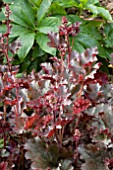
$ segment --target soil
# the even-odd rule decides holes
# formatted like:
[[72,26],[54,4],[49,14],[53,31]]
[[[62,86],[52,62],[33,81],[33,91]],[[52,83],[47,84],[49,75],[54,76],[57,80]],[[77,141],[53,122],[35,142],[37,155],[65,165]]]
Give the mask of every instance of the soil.
[[[108,8],[108,10],[110,13],[113,19],[113,0],[99,0],[100,4],[100,6],[105,7],[107,10]],[[78,10],[77,8],[73,7],[71,8],[67,8],[66,10],[68,15],[69,14],[76,14]],[[90,11],[89,13],[86,9],[86,12],[85,9],[80,17],[86,19],[87,20],[90,14]],[[98,19],[101,17],[97,17]]]
[[111,15],[113,16],[113,0],[100,0],[101,5],[108,9]]

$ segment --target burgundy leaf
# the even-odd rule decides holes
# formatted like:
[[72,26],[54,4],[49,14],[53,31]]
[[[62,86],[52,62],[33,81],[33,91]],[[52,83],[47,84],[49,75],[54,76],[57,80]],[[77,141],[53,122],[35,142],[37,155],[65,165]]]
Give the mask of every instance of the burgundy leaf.
[[55,133],[55,129],[51,129],[47,135],[47,139],[48,138],[54,137],[53,136]]
[[19,40],[18,39],[14,41],[9,45],[9,50],[14,54],[16,54],[18,50],[21,46],[21,44]]
[[36,123],[37,119],[39,119],[39,116],[35,115],[34,116],[28,117],[25,125],[25,129],[33,128],[35,123]]
[[90,101],[87,99],[83,99],[85,98],[81,97],[79,98],[76,100],[75,100],[73,108],[73,114],[78,114],[86,110],[90,105]]
[[48,46],[58,49],[59,43],[60,39],[59,41],[59,37],[58,33],[54,33],[52,32],[48,34],[48,38],[50,39],[50,42],[48,42]]

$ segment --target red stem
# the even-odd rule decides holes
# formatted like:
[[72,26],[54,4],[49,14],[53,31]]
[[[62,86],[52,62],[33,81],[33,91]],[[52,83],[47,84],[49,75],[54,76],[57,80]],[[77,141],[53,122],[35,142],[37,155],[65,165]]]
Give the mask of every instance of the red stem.
[[54,122],[55,128],[54,126],[55,130],[55,135],[57,142],[57,143],[59,146],[60,148],[62,146],[61,141],[59,139],[56,127],[56,115],[54,111],[53,112],[54,118]]
[[71,49],[70,44],[69,38],[67,33],[65,38],[67,43],[68,53],[68,69],[70,65],[71,54],[72,52],[72,47]]
[[19,113],[19,105],[18,107],[19,102],[18,104],[19,99],[19,95],[18,86],[16,89],[16,100],[17,98],[16,107],[16,114],[18,117]]
[[11,72],[11,67],[9,58],[8,54],[9,46],[9,40],[10,28],[11,30],[9,15],[10,17],[10,10],[8,4],[6,7],[6,26],[7,30],[5,34],[2,34],[5,36],[3,37],[5,41],[3,45],[2,46],[4,55],[5,55],[7,61],[8,67],[8,72],[12,73]]

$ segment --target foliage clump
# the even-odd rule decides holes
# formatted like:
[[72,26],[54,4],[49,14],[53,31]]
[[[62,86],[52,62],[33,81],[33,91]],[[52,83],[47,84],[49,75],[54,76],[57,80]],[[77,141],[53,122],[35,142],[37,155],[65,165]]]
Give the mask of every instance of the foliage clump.
[[[74,38],[73,49],[80,53],[84,52],[86,48],[89,48],[97,46],[98,48],[98,59],[100,59],[104,65],[103,65],[102,69],[108,73],[110,72],[107,67],[108,63],[107,61],[110,59],[111,52],[113,47],[112,43],[113,37],[112,38],[113,32],[113,27],[112,18],[108,10],[101,6],[98,0],[80,0],[82,1],[74,0],[69,1],[65,0],[37,0],[39,1],[33,0],[20,0],[16,1],[12,0],[3,0],[4,3],[9,3],[10,8],[12,12],[12,15],[10,15],[10,19],[12,26],[11,35],[10,33],[9,40],[10,42],[14,42],[16,40],[21,42],[21,46],[18,51],[15,51],[15,55],[9,52],[9,56],[13,58],[13,65],[19,65],[19,71],[21,72],[25,71],[29,74],[34,68],[37,72],[41,69],[40,64],[41,63],[49,60],[50,57],[56,55],[56,48],[50,48],[47,44],[49,40],[47,35],[49,31],[58,32],[58,27],[60,26],[62,15],[69,19],[68,20],[70,24],[77,22],[81,22],[81,27],[80,25],[81,30],[79,34]],[[4,23],[5,17],[4,15],[5,11],[3,7],[0,13],[0,21],[2,21],[2,25],[0,25],[0,32],[5,33],[6,27],[3,23]],[[0,59],[1,63],[6,61]],[[72,38],[70,35],[70,39]]]
[[[50,40],[48,43],[49,46],[55,48],[57,52],[57,56],[50,58],[50,62],[41,64],[42,70],[37,73],[33,70],[30,75],[23,74],[18,79],[18,68],[11,65],[11,61],[8,55],[9,47],[9,42],[10,28],[11,28],[9,16],[10,12],[8,4],[6,7],[7,30],[5,34],[1,34],[0,40],[1,46],[7,62],[7,66],[1,66],[0,71],[1,80],[0,83],[0,102],[1,106],[0,119],[0,168],[3,170],[31,169],[36,170],[73,170],[77,169],[88,170],[111,170],[113,166],[113,116],[113,85],[108,82],[108,78],[106,74],[100,71],[101,64],[97,59],[98,51],[96,47],[87,49],[82,53],[80,54],[72,48],[73,44],[73,37],[76,37],[80,31],[80,21],[73,24],[68,24],[68,19],[64,16],[61,21],[61,25],[59,28],[58,33],[50,32],[48,36]],[[18,43],[16,45],[16,49],[20,47]],[[72,41],[70,41],[69,36],[72,36]]]

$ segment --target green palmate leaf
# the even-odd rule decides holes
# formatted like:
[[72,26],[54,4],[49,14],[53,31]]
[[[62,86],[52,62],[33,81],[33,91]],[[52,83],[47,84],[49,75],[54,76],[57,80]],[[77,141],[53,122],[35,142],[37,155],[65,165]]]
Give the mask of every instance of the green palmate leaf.
[[17,78],[22,78],[23,74],[24,73],[19,73],[14,76]]
[[2,21],[6,19],[2,8],[2,11],[0,13],[0,21]]
[[88,4],[90,5],[87,5],[87,9],[91,11],[94,15],[98,15],[98,7],[92,4]]
[[103,58],[110,59],[110,56],[111,54],[109,50],[110,49],[104,48],[100,45],[102,44],[98,44],[97,46],[99,50],[99,56]]
[[110,38],[105,39],[105,45],[108,49],[109,47],[113,48],[113,44],[110,42],[113,42],[113,38],[112,37],[108,37]]
[[21,33],[19,38],[21,43],[21,48],[19,49],[17,55],[18,53],[19,58],[21,61],[24,60],[28,53],[32,47],[34,43],[35,35],[35,33],[28,31],[26,31],[26,33],[27,34]]
[[86,4],[94,4],[99,3],[99,0],[88,0],[88,3]]
[[28,69],[31,63],[30,59],[27,58],[27,56],[25,60],[27,60],[21,64],[20,72],[24,72],[26,69],[28,73],[29,69]]
[[44,59],[44,56],[43,55],[45,54],[43,50],[42,52],[42,49],[37,45],[39,44],[35,45],[34,49],[33,50],[33,56],[34,60],[36,58],[42,57],[42,55]]
[[113,23],[107,23],[104,27],[104,29],[105,37],[111,36],[110,35],[113,30]]
[[58,14],[62,15],[66,15],[66,11],[65,11],[64,7],[60,6],[58,2],[54,2],[50,7],[49,9],[49,13],[51,13],[53,15],[57,15]]
[[98,12],[100,16],[101,16],[105,19],[111,21],[112,21],[112,18],[108,10],[107,10],[102,7],[97,7]]
[[[29,58],[29,62],[27,62],[27,69],[25,69],[26,65],[26,63],[24,63],[22,64],[22,68],[20,69],[25,70],[27,70],[28,74],[29,73],[33,70],[38,70],[39,71],[40,70],[39,63],[40,65],[40,60],[38,59],[36,59],[32,61],[31,62]],[[42,58],[43,58],[43,57],[42,56]]]
[[81,3],[84,7],[88,2],[88,0],[80,0],[80,5]]
[[76,38],[77,41],[81,43],[84,47],[88,48],[89,47],[93,47],[97,46],[98,43],[94,38],[87,34],[83,33],[79,33],[77,37]]
[[12,3],[16,0],[2,0],[3,2],[8,3]]
[[54,1],[52,0],[43,0],[39,7],[37,14],[37,20],[39,24],[40,22],[46,14],[48,11],[49,7],[50,7],[52,2]]
[[12,24],[12,26],[10,38],[12,38],[20,36],[22,34],[26,34],[26,31],[30,31],[29,30],[22,26],[14,24]]
[[111,23],[107,23],[104,28],[105,38],[105,45],[107,48],[110,47],[112,48],[113,47],[113,43],[110,42],[113,42],[113,24]]
[[[77,15],[71,15],[73,14],[69,15],[65,15],[68,20],[68,24],[74,24],[75,22],[79,22],[83,23],[85,21],[82,19]],[[62,16],[63,15],[57,15],[57,18],[61,19],[60,20],[61,22]]]
[[0,28],[0,33],[5,33],[7,28],[6,29],[6,25],[1,25]]
[[29,27],[29,26],[24,20],[22,14],[21,10],[22,12],[22,10],[20,6],[13,6],[12,4],[11,9],[12,13],[13,13],[10,17],[10,18],[13,22],[17,24],[25,27]]
[[40,23],[38,26],[38,30],[41,32],[46,34],[51,31],[56,32],[58,32],[58,27],[59,27],[61,23],[59,19],[60,18],[54,17],[46,17],[48,18],[44,18]]
[[74,50],[79,51],[77,52],[81,53],[85,51],[85,48],[82,46],[84,45],[82,45],[78,42],[75,40],[73,46]]
[[[89,35],[96,40],[102,40],[102,36],[100,32],[96,27],[97,26],[92,26],[92,22],[87,22],[89,23],[84,24],[86,23],[81,24],[80,30],[81,28],[81,33],[83,33]],[[96,24],[95,23],[95,25],[96,25]]]
[[56,53],[56,49],[54,48],[49,47],[47,43],[49,42],[48,36],[41,33],[37,33],[36,36],[36,41],[42,50],[50,54],[55,55]]
[[22,10],[21,12],[24,20],[28,25],[34,28],[35,28],[34,24],[35,23],[31,21],[28,16],[26,12],[25,14],[25,11]]
[[91,11],[94,15],[99,15],[103,18],[107,20],[113,21],[112,20],[112,18],[108,10],[104,9],[103,7],[99,7],[95,5],[91,4],[87,4],[89,5],[86,5],[86,8]]
[[72,15],[66,15],[66,19],[67,17],[69,21],[73,23],[78,22],[84,22],[83,18],[82,20],[78,15],[74,15],[70,14]]
[[34,28],[34,13],[32,9],[30,4],[29,4],[27,0],[19,0],[21,1],[17,1],[19,2],[15,4],[17,5],[11,5],[11,12],[12,10],[11,20],[17,24],[20,25],[27,27]]
[[65,8],[73,7],[73,6],[77,7],[78,5],[78,3],[74,0],[66,1],[68,0],[56,0],[56,3],[58,1],[60,6],[63,6]]
[[4,145],[4,139],[0,139],[0,149],[2,149]]
[[29,2],[37,6],[38,7],[39,7],[42,1],[43,0],[29,0]]
[[20,5],[23,10],[22,11],[23,17],[26,22],[30,25],[34,27],[34,23],[35,19],[34,16],[34,12],[31,5],[28,1],[29,0],[21,0],[21,1]]
[[[97,19],[96,21],[96,18],[91,18],[91,19],[88,25],[89,25],[90,28],[90,26],[96,28],[97,32],[99,33],[100,30],[99,31],[99,27],[100,29],[101,27],[103,24],[103,20],[100,19],[100,20]],[[101,35],[100,33],[101,37],[103,36]],[[97,37],[96,35],[95,37]],[[100,36],[99,35],[99,37],[100,37]]]
[[99,52],[99,56],[100,56],[104,58],[109,58],[110,56],[107,52],[101,45],[98,40],[91,35],[89,35],[86,33],[79,33],[75,39],[76,42],[80,43],[83,47],[83,48],[98,47]]

